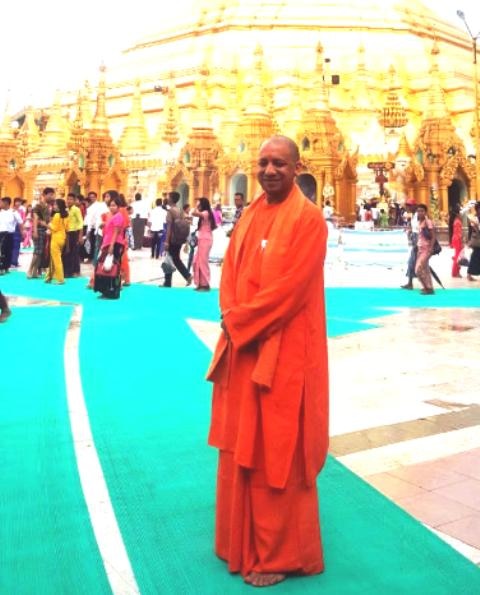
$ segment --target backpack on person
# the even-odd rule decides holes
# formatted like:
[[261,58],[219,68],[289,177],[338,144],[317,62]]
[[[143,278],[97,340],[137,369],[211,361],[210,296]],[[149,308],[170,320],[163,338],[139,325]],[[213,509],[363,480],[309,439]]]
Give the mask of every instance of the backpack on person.
[[190,233],[190,222],[182,215],[184,214],[180,214],[174,218],[172,222],[171,243],[177,245],[182,245],[186,242],[188,237]]

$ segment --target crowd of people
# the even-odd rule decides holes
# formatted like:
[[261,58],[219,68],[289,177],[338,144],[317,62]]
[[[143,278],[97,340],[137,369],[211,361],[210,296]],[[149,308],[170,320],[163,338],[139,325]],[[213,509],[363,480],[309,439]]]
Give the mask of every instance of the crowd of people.
[[[192,209],[188,204],[179,207],[180,195],[176,192],[171,192],[156,200],[153,207],[137,192],[131,204],[127,203],[125,196],[114,190],[107,190],[100,199],[93,190],[86,197],[70,192],[66,198],[56,198],[54,188],[46,187],[37,201],[32,205],[20,198],[3,197],[0,204],[0,273],[4,274],[17,267],[21,248],[33,249],[27,273],[27,279],[42,279],[47,283],[58,285],[65,283],[65,279],[80,276],[82,263],[92,263],[92,271],[86,287],[100,293],[102,298],[118,299],[122,287],[130,286],[129,250],[139,250],[148,245],[153,259],[163,259],[164,282],[160,287],[171,287],[173,274],[177,270],[184,278],[188,286],[194,283],[197,291],[208,291],[210,287],[210,270],[209,257],[213,242],[213,231],[223,223],[222,206],[218,204],[212,207],[208,198],[200,197]],[[232,227],[236,224],[243,208],[243,195],[239,192],[235,196],[236,210]],[[183,262],[181,254],[182,247],[188,253],[187,264]]]
[[366,224],[370,223],[372,227],[383,229],[389,227],[401,227],[407,225],[409,216],[408,203],[401,204],[392,200],[387,190],[385,190],[380,192],[379,196],[371,199],[359,201],[357,205],[356,217],[357,221]]
[[[410,201],[407,207],[407,216],[406,220],[411,248],[406,274],[408,280],[401,288],[411,290],[415,287],[413,281],[416,276],[422,285],[421,293],[427,295],[434,293],[432,277],[433,270],[430,265],[430,258],[441,250],[433,222],[428,215],[427,206]],[[449,219],[449,244],[453,251],[451,273],[452,278],[461,278],[461,266],[467,266],[467,273],[466,277],[469,282],[476,282],[476,276],[480,275],[480,202],[469,202],[463,207],[459,204],[453,205]]]
[[[211,205],[209,198],[199,197],[192,208],[188,203],[181,206],[179,192],[166,193],[152,204],[137,192],[129,205],[123,195],[114,190],[107,191],[99,198],[93,190],[86,197],[71,192],[65,198],[56,198],[54,189],[47,187],[33,205],[20,198],[2,197],[0,204],[0,275],[18,266],[20,249],[33,249],[27,273],[29,279],[43,278],[46,283],[63,284],[67,278],[79,277],[82,263],[92,263],[92,271],[87,286],[100,294],[102,298],[118,299],[122,288],[130,285],[129,250],[139,250],[148,245],[152,259],[160,260],[163,273],[162,287],[171,287],[174,273],[179,272],[187,286],[194,284],[196,291],[209,291],[211,282],[209,258],[213,243],[213,231],[224,223],[221,204]],[[359,205],[357,219],[379,227],[399,223],[407,228],[412,248],[407,268],[407,282],[403,289],[413,289],[413,280],[416,276],[422,285],[421,293],[434,294],[429,260],[438,244],[434,226],[426,207],[409,200],[400,211],[390,203],[386,192],[372,203]],[[467,265],[467,279],[472,282],[480,273],[480,202],[467,207],[455,206],[450,214],[449,231],[450,246],[454,249],[451,277],[460,277],[460,265]],[[243,193],[234,194],[235,212],[231,226],[225,235],[230,236],[242,213],[245,205]],[[326,199],[323,209],[324,219],[334,223],[335,213],[330,201]],[[182,250],[188,255],[182,257]]]

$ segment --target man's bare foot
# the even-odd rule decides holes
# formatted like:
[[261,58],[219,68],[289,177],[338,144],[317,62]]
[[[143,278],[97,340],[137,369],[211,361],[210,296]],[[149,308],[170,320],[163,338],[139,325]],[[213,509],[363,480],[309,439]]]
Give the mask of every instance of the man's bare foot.
[[246,576],[244,580],[247,583],[253,586],[260,587],[272,586],[277,584],[281,582],[286,579],[286,574],[278,573],[264,573],[252,572]]

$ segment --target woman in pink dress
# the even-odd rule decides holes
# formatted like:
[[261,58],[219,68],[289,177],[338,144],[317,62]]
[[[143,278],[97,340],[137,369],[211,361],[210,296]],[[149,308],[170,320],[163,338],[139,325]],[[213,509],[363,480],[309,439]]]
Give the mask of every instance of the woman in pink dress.
[[223,222],[223,217],[221,205],[220,203],[217,203],[214,208],[213,210],[213,214],[215,221],[216,227],[221,227],[221,226]]
[[213,241],[212,231],[217,227],[213,213],[208,199],[203,197],[198,200],[196,209],[192,212],[192,216],[199,218],[197,237],[198,241],[197,248],[194,258],[193,265],[193,273],[196,290],[203,291],[208,291],[210,288],[210,277],[209,256]]
[[463,246],[463,229],[462,220],[460,214],[460,205],[456,204],[452,209],[449,225],[450,239],[450,245],[454,250],[452,269],[451,273],[452,277],[461,277],[460,272],[460,267],[458,263],[459,256]]
[[[108,205],[110,213],[106,215],[105,222],[103,229],[103,238],[98,261],[94,276],[94,291],[102,293],[100,297],[110,299],[118,299],[120,295],[121,281],[120,263],[125,247],[125,219],[120,210],[122,203],[118,193],[114,190],[110,190],[105,193],[105,199]],[[109,270],[105,270],[104,264],[107,257],[113,257],[113,265]]]
[[32,206],[28,205],[26,210],[23,228],[24,233],[22,247],[25,248],[29,248],[33,246],[32,235],[33,216],[32,213]]

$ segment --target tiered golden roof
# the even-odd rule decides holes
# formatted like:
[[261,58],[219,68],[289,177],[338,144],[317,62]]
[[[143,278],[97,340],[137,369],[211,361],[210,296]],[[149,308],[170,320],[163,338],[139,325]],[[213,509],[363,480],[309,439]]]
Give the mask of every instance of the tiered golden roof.
[[[25,173],[36,158],[37,182],[25,192],[37,193],[45,178],[38,169],[41,160],[48,164],[50,181],[58,186],[102,189],[113,182],[129,196],[139,189],[154,199],[157,193],[179,186],[190,189],[189,199],[200,193],[229,202],[235,190],[243,187],[251,199],[259,189],[254,175],[256,152],[263,139],[276,131],[290,134],[299,143],[305,167],[302,178],[319,204],[325,197],[325,187],[344,217],[352,217],[357,196],[376,193],[368,161],[392,161],[412,146],[406,192],[419,200],[428,201],[430,184],[437,187],[443,211],[447,209],[452,185],[459,183],[464,195],[474,188],[475,170],[466,156],[477,152],[469,132],[472,125],[473,87],[468,65],[471,61],[471,42],[462,30],[447,23],[418,1],[374,0],[299,0],[295,3],[278,0],[192,0],[188,10],[165,18],[161,30],[132,45],[101,75],[98,90],[88,88],[81,92],[81,107],[76,96],[44,110],[48,117],[47,127],[40,132],[34,121],[40,110],[30,111],[15,139],[25,157]],[[65,109],[75,115],[64,140]],[[88,104],[96,96],[96,113],[92,120]],[[55,155],[70,162],[60,166],[49,159]],[[167,95],[157,92],[168,87]]]

